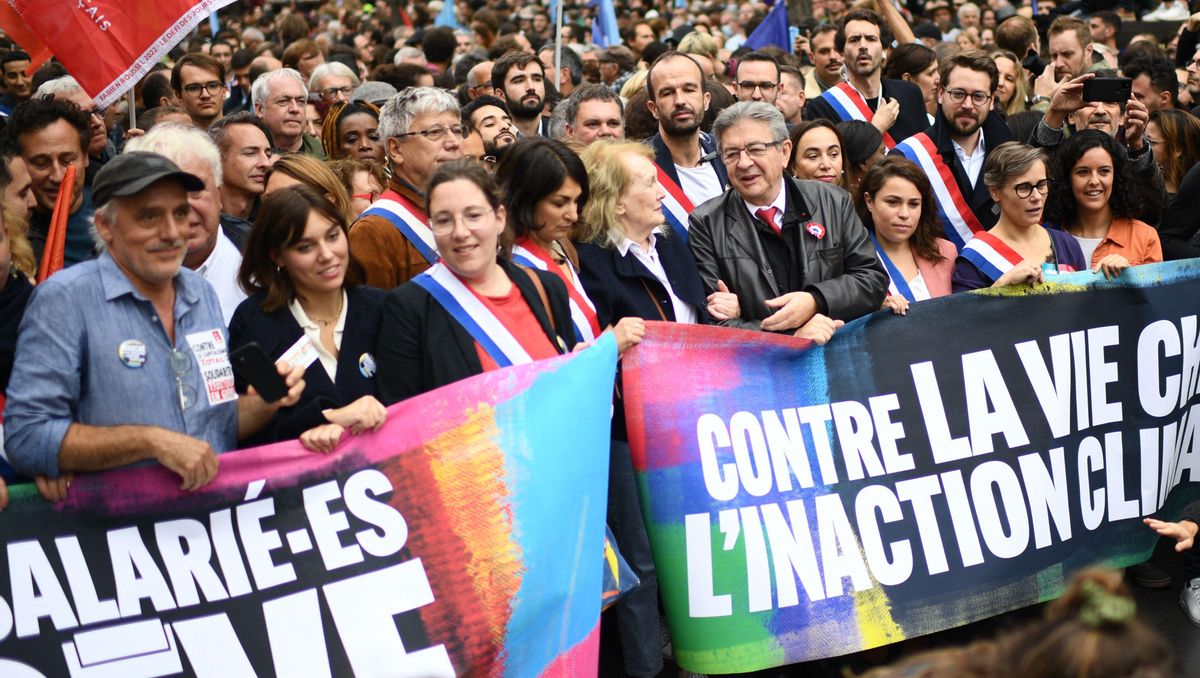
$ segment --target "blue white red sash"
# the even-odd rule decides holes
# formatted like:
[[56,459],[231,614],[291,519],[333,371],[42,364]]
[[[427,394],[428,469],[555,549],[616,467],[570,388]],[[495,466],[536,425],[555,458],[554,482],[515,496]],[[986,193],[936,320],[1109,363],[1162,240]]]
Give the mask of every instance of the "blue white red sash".
[[1004,274],[1023,261],[1022,256],[993,234],[982,230],[974,236],[966,245],[961,252],[961,256],[969,261],[993,281],[999,280]]
[[902,296],[911,303],[915,303],[917,300],[912,290],[907,281],[894,263],[880,245],[877,239],[872,235],[872,239],[878,257],[883,265],[889,277],[889,282],[888,291],[890,295]]
[[[820,97],[827,101],[843,121],[856,120],[871,122],[875,114],[869,107],[863,97],[846,82],[841,82],[825,91]],[[882,136],[885,145],[889,150],[895,147],[896,143],[889,133],[884,132]]]
[[430,293],[434,298],[472,337],[500,367],[533,362],[532,358],[521,344],[486,305],[459,280],[457,276],[440,262],[411,279]]
[[945,237],[953,243],[960,253],[971,238],[978,233],[984,231],[981,223],[969,206],[950,168],[943,160],[929,136],[923,131],[899,143],[896,148],[907,158],[919,166],[929,178],[936,199],[943,226]]
[[388,219],[414,247],[432,266],[439,258],[433,234],[427,223],[428,219],[423,212],[398,193],[389,189],[365,211],[359,217],[378,216]]
[[686,243],[688,236],[688,218],[695,208],[682,189],[662,168],[655,164],[659,183],[666,195],[662,202],[663,213],[667,223],[671,226],[675,233]]
[[512,257],[516,262],[529,267],[551,272],[559,276],[567,285],[572,321],[579,341],[593,342],[600,333],[597,315],[593,304],[588,297],[580,281],[578,272],[568,258],[565,264],[571,268],[570,279],[558,269],[557,265],[544,254],[544,250],[535,244],[527,242],[527,237],[513,245]]

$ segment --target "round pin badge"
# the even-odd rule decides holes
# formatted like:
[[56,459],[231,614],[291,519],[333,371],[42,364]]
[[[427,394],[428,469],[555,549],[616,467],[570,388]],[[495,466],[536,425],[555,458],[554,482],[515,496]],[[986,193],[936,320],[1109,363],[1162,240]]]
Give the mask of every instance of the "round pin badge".
[[361,374],[366,378],[373,378],[376,371],[376,364],[373,356],[369,353],[363,353],[358,360],[358,366]]
[[142,341],[134,339],[130,339],[122,342],[118,348],[118,355],[122,363],[129,368],[140,368],[145,364],[147,352],[146,346]]

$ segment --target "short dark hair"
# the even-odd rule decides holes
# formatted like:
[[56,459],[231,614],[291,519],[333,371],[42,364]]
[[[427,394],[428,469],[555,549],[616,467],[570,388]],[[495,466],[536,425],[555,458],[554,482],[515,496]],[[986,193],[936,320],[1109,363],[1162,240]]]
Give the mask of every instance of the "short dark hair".
[[217,74],[219,81],[224,84],[226,80],[225,68],[223,64],[208,54],[198,53],[189,53],[180,58],[171,70],[170,83],[172,88],[178,95],[182,94],[182,85],[181,74],[183,66],[191,66]]
[[624,105],[619,95],[610,88],[600,84],[591,83],[581,86],[572,92],[561,105],[563,109],[563,118],[567,124],[573,125],[583,102],[596,100],[614,102],[621,112],[622,121],[624,119]]
[[544,78],[544,68],[540,60],[536,55],[523,52],[508,52],[495,61],[492,70],[492,80],[493,88],[502,89],[508,72],[514,68],[525,69],[530,63],[534,63],[542,70]]
[[[303,237],[310,213],[315,211],[337,225],[348,239],[348,227],[345,215],[319,190],[306,184],[298,184],[272,192],[264,197],[253,226],[247,236],[238,277],[239,286],[252,295],[262,290],[265,294],[262,306],[264,311],[273,312],[287,306],[295,297],[296,292],[290,277],[275,264],[275,255],[283,249],[292,246]],[[343,284],[344,289],[351,289],[362,282],[362,271],[351,253]]]
[[143,79],[141,91],[143,107],[148,108],[154,108],[160,106],[163,98],[170,100],[174,91],[168,73],[160,70],[149,74]]
[[926,70],[937,59],[934,50],[920,42],[902,44],[891,51],[884,66],[883,77],[891,79],[902,79],[903,75],[915,76]]
[[648,68],[646,82],[646,89],[650,101],[655,101],[655,93],[653,89],[653,70],[660,64],[668,60],[676,58],[685,58],[689,60],[696,66],[699,77],[697,81],[702,87],[705,79],[703,70],[697,61],[689,54],[675,50],[665,52],[655,59]]
[[1122,18],[1114,11],[1108,10],[1104,10],[1093,13],[1091,17],[1100,20],[1101,22],[1114,29],[1114,31],[1119,32],[1122,26]]
[[39,88],[48,81],[57,79],[61,77],[69,75],[67,69],[60,63],[56,61],[48,61],[39,67],[32,76],[31,89],[35,94]]
[[997,89],[999,78],[999,71],[994,59],[985,52],[977,49],[966,49],[958,52],[941,61],[939,65],[939,74],[941,85],[944,88],[952,70],[956,68],[963,68],[974,71],[988,73],[990,81],[990,88],[989,93],[994,93]]
[[995,35],[996,45],[1000,48],[1011,52],[1023,60],[1030,46],[1037,47],[1036,42],[1038,35],[1037,26],[1032,19],[1018,15],[1014,15],[1000,22],[995,29]]
[[588,200],[588,175],[581,159],[560,140],[542,137],[532,137],[519,140],[506,148],[495,169],[496,180],[502,185],[508,226],[517,238],[539,229],[535,216],[537,203],[559,189],[569,177],[580,186],[581,193],[576,202],[581,208]]
[[20,50],[7,50],[0,58],[0,70],[2,70],[3,65],[14,62],[31,60],[30,56],[25,52]]
[[421,46],[427,62],[437,64],[444,64],[451,61],[457,48],[457,39],[452,28],[443,26],[426,29],[423,34],[421,41]]
[[425,76],[432,76],[431,72],[425,67],[418,64],[407,63],[403,64],[394,64],[386,63],[378,66],[371,72],[371,80],[383,82],[392,86],[398,91],[411,87],[416,87],[419,79]]
[[65,121],[77,130],[80,142],[80,151],[86,155],[91,136],[90,117],[78,105],[64,99],[34,97],[15,106],[8,120],[6,131],[24,152],[24,147],[21,138],[25,135],[37,132],[61,120]]
[[1159,92],[1167,91],[1170,95],[1170,99],[1173,106],[1177,104],[1179,85],[1174,66],[1168,60],[1155,57],[1135,59],[1123,67],[1124,76],[1131,79],[1136,79],[1142,75],[1146,75],[1150,81],[1153,89]]
[[837,22],[837,32],[835,38],[835,48],[840,52],[844,52],[846,39],[845,28],[850,21],[864,21],[874,24],[879,28],[881,41],[886,46],[890,41],[890,35],[887,25],[881,16],[874,11],[858,9],[850,11]]
[[740,57],[735,68],[733,76],[736,81],[737,73],[743,63],[750,62],[762,62],[774,64],[777,74],[776,79],[778,83],[781,74],[780,65],[777,59],[766,52],[760,51],[752,51]]
[[474,125],[471,121],[473,114],[479,109],[485,106],[493,106],[499,108],[507,114],[511,114],[504,101],[497,97],[490,95],[481,95],[461,108],[461,122],[469,131],[477,131]]
[[226,116],[213,123],[208,130],[210,137],[217,146],[219,151],[223,155],[228,152],[231,141],[228,130],[235,125],[251,125],[261,130],[266,137],[269,148],[274,148],[275,144],[270,130],[262,120],[250,111],[242,111],[232,115]]
[[147,131],[151,129],[165,116],[175,114],[189,115],[183,107],[174,105],[165,105],[148,109],[138,114],[137,119],[140,128]]
[[245,68],[251,64],[255,57],[254,53],[250,50],[244,48],[235,50],[232,56],[231,63],[232,69],[236,70]]

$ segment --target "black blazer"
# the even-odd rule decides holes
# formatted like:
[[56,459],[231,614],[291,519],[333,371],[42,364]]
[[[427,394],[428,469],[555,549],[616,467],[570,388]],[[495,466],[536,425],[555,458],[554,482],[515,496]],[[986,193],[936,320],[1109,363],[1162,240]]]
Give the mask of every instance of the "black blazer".
[[[710,134],[700,132],[700,143],[705,159],[701,162],[709,162],[715,170],[722,188],[727,188],[729,184],[727,169],[717,154],[716,143]],[[676,184],[681,186],[675,164],[668,148],[659,133],[654,135],[648,142],[654,151],[655,155],[655,162]],[[696,207],[701,201],[692,200]]]
[[[662,320],[659,308],[669,321],[676,321],[673,305],[665,287],[632,252],[622,256],[616,248],[589,244],[576,244],[580,262],[580,278],[590,299],[596,307],[599,322],[602,327],[614,324],[624,317],[638,317],[649,320]],[[707,298],[693,257],[685,242],[673,234],[658,234],[655,247],[675,296],[696,308],[698,322],[711,322],[706,310]]]
[[[410,280],[389,292],[384,302],[377,357],[379,368],[379,393],[383,402],[388,405],[483,372],[472,336],[423,288]],[[535,287],[523,267],[502,259],[501,266],[520,291],[551,342],[563,352],[574,347],[575,337],[565,284],[554,273],[535,270],[545,289],[554,317],[553,327]]]
[[[322,413],[325,409],[343,407],[366,395],[377,396],[375,372],[370,363],[378,363],[376,343],[379,332],[384,291],[360,285],[348,291],[346,319],[338,361],[335,381],[331,381],[319,360],[314,361],[305,372],[305,390],[297,404],[279,411],[262,431],[251,438],[250,444],[261,444],[297,438],[308,429],[328,423]],[[303,336],[303,331],[286,306],[270,314],[262,310],[265,292],[258,292],[242,302],[235,311],[229,329],[231,352],[241,346],[251,342],[257,343],[269,357],[276,360]],[[248,384],[235,374],[237,391],[244,393]]]
[[[889,133],[895,142],[899,142],[919,132],[925,131],[929,126],[923,95],[919,87],[907,81],[884,78],[880,81],[882,96],[896,99],[900,106],[900,112]],[[835,123],[843,121],[831,105],[824,99],[820,97],[808,100],[804,108],[804,120],[827,119]]]

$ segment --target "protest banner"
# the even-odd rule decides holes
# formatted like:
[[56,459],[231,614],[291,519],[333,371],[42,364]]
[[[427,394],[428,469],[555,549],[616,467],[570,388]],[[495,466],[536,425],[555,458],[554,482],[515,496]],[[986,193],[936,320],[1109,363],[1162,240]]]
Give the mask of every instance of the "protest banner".
[[14,503],[0,515],[0,676],[140,677],[182,675],[206,678],[372,676],[595,676],[597,663],[611,404],[616,345],[609,336],[581,353],[480,375],[393,406],[383,430],[351,439],[330,456],[314,454],[291,442],[223,454],[215,482],[195,493],[182,493],[177,477],[158,465],[76,476],[67,501],[52,507],[25,486],[14,488]]
[[1176,520],[1183,503],[1196,497],[1200,467],[1196,410],[1200,388],[1200,263],[1192,261],[1137,267],[1112,283],[1091,272],[1056,276],[1053,286],[991,290],[915,303],[903,318],[882,311],[848,325],[823,347],[765,333],[651,323],[644,341],[624,358],[622,375],[630,442],[676,658],[689,672],[740,672],[845,654],[953,627],[1056,597],[1073,571],[1089,565],[1125,566],[1147,559],[1157,538],[1140,520],[1155,513]]
[[147,74],[153,66],[211,14],[235,0],[156,0],[152,2],[134,2],[127,0],[6,0],[28,27],[66,68],[101,108],[110,106]]

